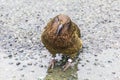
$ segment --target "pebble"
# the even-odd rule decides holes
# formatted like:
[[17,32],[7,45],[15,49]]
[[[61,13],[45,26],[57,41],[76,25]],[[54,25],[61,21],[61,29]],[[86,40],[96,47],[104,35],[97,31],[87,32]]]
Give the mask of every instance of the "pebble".
[[22,74],[21,77],[24,77],[26,75]]
[[97,57],[96,53],[94,56]]
[[12,55],[8,55],[9,58],[12,58]]
[[34,63],[34,67],[35,66],[39,63],[35,62],[37,63]]
[[25,51],[23,50],[18,51],[21,53],[22,53]]
[[9,62],[10,66],[11,65],[15,64],[13,62]]
[[91,61],[87,60],[85,61],[89,63]]
[[98,66],[98,63],[94,63],[95,66]]
[[95,61],[98,61],[98,59],[95,59]]
[[17,62],[16,65],[18,66],[22,63],[19,62]]
[[71,74],[71,76],[74,76],[72,77],[77,78],[77,74]]
[[5,56],[2,58],[6,59],[9,57]]
[[90,80],[88,79],[83,79],[86,80]]
[[108,61],[108,63],[112,63],[112,61]]
[[23,65],[24,68],[28,66],[27,65]]
[[112,72],[112,74],[116,74],[116,72]]
[[32,63],[30,62],[28,63],[27,64],[27,65],[32,66]]
[[81,65],[83,67],[86,65]]
[[33,73],[36,72],[32,70],[31,72]]
[[44,66],[43,65],[39,65],[39,67],[43,68]]
[[12,46],[12,44],[9,45]]
[[20,59],[16,58],[15,58],[16,61]]
[[20,71],[21,71],[24,69],[22,68],[17,69]]
[[12,53],[15,55],[17,55],[17,53]]

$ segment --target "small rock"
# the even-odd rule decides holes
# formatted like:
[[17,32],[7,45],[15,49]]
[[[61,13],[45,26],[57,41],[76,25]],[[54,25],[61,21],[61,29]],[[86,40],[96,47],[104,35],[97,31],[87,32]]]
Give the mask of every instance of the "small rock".
[[12,58],[12,55],[8,55],[9,58]]
[[8,63],[11,65],[14,63],[12,62]]
[[83,67],[84,67],[84,65],[80,65]]
[[93,64],[96,66],[99,64],[95,63]]
[[5,56],[2,58],[6,59],[9,57]]
[[13,78],[16,78],[16,76],[13,76]]
[[12,53],[15,55],[17,55],[17,53]]
[[28,20],[25,20],[25,22],[28,22]]
[[11,37],[13,36],[9,36],[9,39],[13,38]]
[[15,64],[17,65],[18,66],[22,63],[19,62]]
[[87,60],[85,61],[89,63],[91,61]]
[[71,74],[72,77],[77,78],[77,74]]
[[108,63],[112,63],[112,61],[108,61]]
[[16,42],[17,42],[17,40],[13,41]]
[[23,65],[24,68],[28,66],[24,65]]
[[22,69],[24,68],[21,68],[17,70],[21,71],[24,70]]
[[42,68],[43,66],[44,65],[40,65],[38,66]]
[[35,62],[37,63],[34,63],[34,67],[35,66],[39,63]]
[[34,70],[30,71],[34,73],[35,71]]
[[33,64],[30,62],[28,63],[26,64],[30,66]]
[[21,77],[24,77],[24,74],[22,74]]
[[16,62],[18,59],[19,58],[15,58]]
[[42,56],[45,58],[48,56],[46,55]]
[[12,46],[12,44],[9,45]]
[[37,58],[34,58],[34,60],[37,60]]
[[112,74],[117,74],[114,72],[112,72]]
[[25,52],[23,51],[25,50],[22,50],[18,52],[22,53]]
[[95,61],[98,61],[98,59],[95,59]]
[[96,53],[94,56],[97,57]]
[[46,68],[47,68],[47,65],[43,66]]

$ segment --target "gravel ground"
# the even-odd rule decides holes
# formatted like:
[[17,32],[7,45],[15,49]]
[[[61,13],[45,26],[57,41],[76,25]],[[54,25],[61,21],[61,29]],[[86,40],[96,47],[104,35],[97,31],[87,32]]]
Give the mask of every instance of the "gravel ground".
[[78,68],[79,68],[78,72],[78,76],[79,80],[120,80],[120,25],[120,0],[0,0],[0,80],[43,80],[47,73],[46,73],[48,65],[49,59],[50,61],[51,56],[47,50],[44,47],[40,40],[40,36],[45,26],[50,19],[51,18],[61,13],[66,14],[71,17],[72,20],[78,25],[81,30],[82,37],[83,43],[83,52],[78,56],[81,60],[79,63]]

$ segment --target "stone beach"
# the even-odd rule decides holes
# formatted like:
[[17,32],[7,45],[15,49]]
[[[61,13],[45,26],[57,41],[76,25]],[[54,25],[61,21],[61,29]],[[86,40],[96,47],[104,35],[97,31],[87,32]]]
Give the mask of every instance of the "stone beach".
[[44,80],[45,76],[47,75],[47,71],[49,63],[51,56],[48,51],[41,42],[40,37],[41,33],[43,32],[44,28],[49,20],[55,16],[62,13],[68,15],[72,20],[74,22],[78,25],[81,30],[82,37],[81,38],[83,41],[83,52],[81,52],[79,56],[80,60],[78,66],[78,72],[77,70],[79,80],[120,80],[120,0],[0,0],[0,80]]

